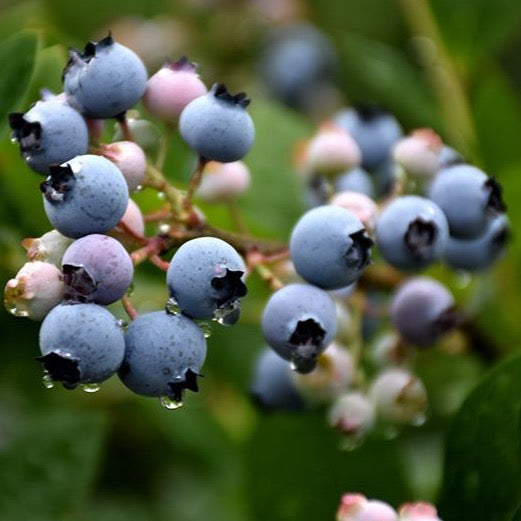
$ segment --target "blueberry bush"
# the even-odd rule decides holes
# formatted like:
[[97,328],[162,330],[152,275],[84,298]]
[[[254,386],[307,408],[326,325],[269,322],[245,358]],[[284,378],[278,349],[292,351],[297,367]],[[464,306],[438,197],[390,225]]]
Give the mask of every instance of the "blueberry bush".
[[521,295],[518,197],[521,193],[521,78],[519,61],[521,14],[517,0],[344,0],[215,0],[78,2],[27,0],[4,2],[0,8],[0,266],[5,304],[1,316],[3,362],[0,366],[0,517],[4,521],[308,520],[511,521],[521,518],[521,359],[519,353]]

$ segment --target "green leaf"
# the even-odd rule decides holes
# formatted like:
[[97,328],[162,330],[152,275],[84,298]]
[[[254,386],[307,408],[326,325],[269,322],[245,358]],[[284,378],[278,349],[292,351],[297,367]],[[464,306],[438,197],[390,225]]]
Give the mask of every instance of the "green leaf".
[[0,135],[6,126],[7,120],[7,115],[11,112],[17,110],[19,104],[23,98],[28,86],[35,64],[35,58],[39,43],[39,39],[37,33],[29,31],[23,31],[2,42],[0,46],[0,70],[2,70],[0,82]]
[[0,518],[4,520],[29,521],[35,520],[56,521],[70,515],[72,520],[82,507],[97,469],[104,431],[104,419],[98,415],[75,412],[71,413],[49,413],[33,416],[28,420],[22,433],[16,438],[16,442],[0,454]]
[[457,57],[459,62],[471,70],[480,66],[485,59],[490,58],[518,35],[521,28],[521,10],[518,0],[431,0],[431,6],[448,49]]
[[415,68],[399,50],[381,42],[350,34],[344,38],[342,48],[346,69],[350,71],[353,87],[362,93],[366,101],[373,101],[394,113],[405,126],[409,128],[431,126],[438,132],[443,133],[443,125],[437,106],[421,76],[421,71]]
[[521,435],[520,422],[521,400],[521,355],[503,362],[489,373],[463,404],[451,427],[448,437],[445,455],[445,469],[444,480],[439,507],[441,518],[453,521],[503,521],[511,518],[521,501]]

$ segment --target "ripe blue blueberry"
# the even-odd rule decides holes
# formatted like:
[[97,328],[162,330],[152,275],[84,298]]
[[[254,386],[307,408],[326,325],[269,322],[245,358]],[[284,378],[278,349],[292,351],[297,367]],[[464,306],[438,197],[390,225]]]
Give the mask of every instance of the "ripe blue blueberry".
[[190,319],[180,314],[171,314],[165,311],[157,311],[141,315],[130,324],[125,334],[126,351],[124,359],[118,374],[123,383],[136,394],[153,397],[167,397],[177,403],[181,403],[184,390],[198,391],[197,377],[206,357],[206,342],[202,330]]
[[285,286],[273,294],[266,304],[262,318],[262,329],[265,340],[281,357],[291,362],[296,372],[307,373],[315,368],[318,356],[326,349],[336,335],[336,306],[332,298],[323,290],[311,285],[295,283]]
[[362,154],[362,167],[368,170],[376,169],[386,162],[390,156],[394,144],[400,139],[403,134],[401,126],[393,115],[378,108],[370,106],[361,106],[354,108],[348,108],[340,110],[333,119],[334,123],[351,134],[360,147]]
[[283,359],[274,351],[270,348],[264,348],[259,354],[255,361],[254,374],[250,388],[250,392],[257,405],[262,409],[268,411],[299,411],[303,409],[305,405],[302,397],[299,393],[292,380],[292,372],[288,361]]
[[489,177],[481,170],[473,166],[465,164],[460,164],[441,170],[434,179],[429,189],[428,195],[445,213],[449,225],[450,235],[456,238],[467,239],[475,238],[484,233],[491,216],[504,212],[506,208],[502,200],[502,192],[501,187],[493,178]]
[[504,252],[510,235],[509,228],[508,219],[505,214],[500,214],[491,218],[484,233],[473,239],[460,239],[449,237],[444,253],[444,261],[453,268],[471,271],[477,271],[484,270],[491,267],[501,256]]
[[434,202],[422,197],[410,195],[396,198],[381,212],[376,224],[376,242],[380,252],[387,262],[400,269],[411,270],[421,269],[441,258],[448,239],[448,228],[447,221],[442,211]]
[[318,87],[332,77],[336,63],[336,57],[334,49],[327,37],[311,25],[303,24],[296,24],[280,29],[271,36],[269,43],[263,51],[260,62],[260,74],[273,96],[289,106],[299,109],[308,108]]
[[239,317],[239,298],[246,296],[247,290],[244,281],[246,268],[241,257],[233,247],[221,239],[210,237],[201,237],[184,243],[176,252],[171,260],[167,274],[167,282],[171,296],[184,314],[194,319],[218,319],[221,323],[230,324],[235,323]]
[[63,74],[64,88],[69,104],[85,115],[91,118],[107,118],[120,117],[138,102],[145,92],[147,79],[147,71],[140,58],[128,48],[118,43],[109,35],[97,43],[91,42],[87,43],[82,53],[72,50]]
[[391,318],[393,324],[405,341],[420,347],[426,347],[433,344],[447,331],[456,325],[458,320],[454,298],[446,287],[434,279],[427,277],[415,277],[408,280],[398,288],[393,296],[391,304]]
[[78,155],[87,153],[88,147],[88,130],[84,119],[77,111],[62,102],[52,100],[50,101],[38,101],[27,113],[10,113],[9,118],[9,123],[13,131],[12,136],[19,144],[22,157],[29,167],[35,171],[47,175],[49,171],[49,167],[54,164],[60,164]]
[[42,355],[38,359],[53,380],[62,382],[66,387],[73,388],[79,384],[94,383],[100,383],[116,373],[120,366],[124,356],[125,346],[122,327],[111,313],[103,307],[93,303],[61,304],[52,309],[47,315],[42,323],[40,331],[40,348]]
[[128,187],[124,177],[116,166],[106,158],[95,155],[81,155],[59,166],[51,166],[49,178],[39,186],[42,192],[45,211],[53,227],[67,237],[75,238],[94,233],[105,233],[114,227],[119,221],[127,209],[128,201]]
[[292,232],[290,240],[290,252],[296,271],[304,280],[325,289],[335,289],[347,286],[356,280],[370,261],[370,248],[373,242],[368,236],[362,223],[352,212],[341,207],[330,205],[325,205],[310,210],[303,215],[296,224]]
[[120,242],[109,236],[98,234],[91,234],[75,240],[65,252],[62,262],[63,277],[65,284],[65,298],[72,301],[89,302],[105,305],[112,303],[122,298],[132,282],[133,274],[133,264],[129,255]]
[[338,192],[349,191],[362,193],[373,199],[374,195],[374,186],[370,175],[363,169],[358,167],[356,168],[350,169],[337,177],[335,181],[335,191]]
[[250,102],[245,93],[231,95],[223,84],[215,84],[208,93],[195,99],[187,105],[181,113],[179,125],[180,132],[183,138],[188,144],[202,159],[219,161],[225,163],[242,159],[252,146],[254,138],[254,126],[251,118],[245,109]]

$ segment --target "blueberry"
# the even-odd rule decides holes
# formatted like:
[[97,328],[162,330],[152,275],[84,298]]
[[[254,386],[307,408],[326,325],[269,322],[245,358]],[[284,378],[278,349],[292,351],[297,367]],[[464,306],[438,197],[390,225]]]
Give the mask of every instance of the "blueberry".
[[291,377],[292,373],[288,361],[282,358],[270,348],[265,348],[259,354],[255,362],[254,373],[250,389],[250,392],[256,404],[262,409],[268,411],[300,411],[305,407],[305,403],[294,384]]
[[502,200],[501,187],[494,179],[489,177],[481,170],[473,166],[465,164],[460,164],[441,170],[437,175],[430,186],[428,195],[443,211],[447,218],[451,236],[456,238],[469,239],[477,237],[485,231],[490,217],[507,210]]
[[114,316],[102,306],[90,303],[83,304],[60,304],[49,312],[42,323],[40,331],[40,348],[42,356],[38,358],[53,380],[62,382],[66,387],[74,387],[79,384],[86,383],[99,383],[114,375],[119,368],[123,359],[125,348],[123,330]]
[[70,57],[63,74],[64,88],[69,104],[85,115],[91,118],[107,118],[120,117],[138,102],[145,92],[147,79],[147,72],[140,58],[128,48],[114,41],[112,37],[108,36],[97,43],[89,42],[81,53],[74,50],[70,51]]
[[390,156],[394,145],[403,134],[401,126],[393,115],[376,107],[368,106],[358,106],[360,107],[342,109],[334,116],[333,120],[335,124],[349,132],[358,144],[362,153],[362,167],[368,170],[376,169],[386,162]]
[[332,77],[336,64],[336,56],[335,51],[329,39],[314,26],[306,24],[294,24],[278,30],[272,34],[270,40],[263,50],[260,61],[260,74],[273,96],[289,106],[299,109],[304,109],[308,107],[318,87]]
[[206,342],[202,330],[190,319],[180,314],[171,314],[165,311],[156,311],[141,315],[130,324],[125,334],[125,357],[118,374],[123,383],[136,394],[153,397],[167,397],[176,402],[181,402],[184,389],[198,391],[197,377],[206,357]]
[[125,179],[117,167],[110,161],[104,157],[93,155],[82,155],[75,158],[59,166],[52,166],[50,174],[46,181],[40,185],[43,197],[45,211],[52,225],[65,236],[75,238],[94,233],[105,233],[114,227],[125,213],[128,203],[128,188]]
[[66,286],[65,297],[70,300],[81,302],[92,302],[104,305],[110,304],[122,298],[132,282],[133,276],[133,264],[129,255],[122,245],[114,238],[99,234],[91,234],[75,240],[64,253],[62,264],[63,278]]
[[350,169],[337,177],[334,184],[336,193],[345,191],[358,192],[366,195],[371,198],[375,196],[373,182],[370,175],[362,168],[359,167]]
[[501,257],[505,250],[510,235],[509,228],[508,219],[505,214],[500,214],[491,218],[483,234],[473,239],[460,239],[449,237],[444,253],[444,261],[453,268],[471,271],[479,271],[489,268]]
[[297,272],[303,279],[324,289],[335,289],[349,285],[357,279],[370,261],[370,248],[373,242],[368,236],[362,223],[352,212],[341,207],[330,205],[325,205],[310,210],[303,215],[296,224],[292,232],[290,240],[290,253]]
[[28,111],[24,114],[20,113],[10,113],[9,122],[13,131],[12,136],[19,144],[21,153],[24,160],[34,171],[48,175],[50,166],[54,164],[60,164],[78,155],[87,153],[88,147],[88,130],[84,119],[77,111],[62,102],[53,100],[49,101],[39,101]]
[[296,283],[285,286],[273,294],[265,306],[262,318],[262,329],[265,340],[281,357],[290,361],[297,372],[308,373],[316,367],[318,356],[325,350],[334,338],[336,333],[336,306],[331,297],[324,291],[314,286]]
[[381,212],[376,224],[376,242],[380,252],[387,262],[398,268],[408,270],[415,270],[420,269],[441,258],[448,239],[448,228],[447,221],[442,211],[434,202],[422,197],[410,195],[396,198]]
[[239,317],[239,298],[246,296],[247,290],[244,281],[246,268],[241,257],[233,247],[221,239],[210,237],[202,237],[185,242],[176,252],[171,260],[167,274],[167,282],[171,296],[185,315],[197,319],[217,319],[227,324],[235,323]]
[[208,93],[195,99],[187,105],[181,113],[179,125],[180,132],[183,138],[194,151],[202,158],[206,160],[213,160],[225,163],[239,160],[247,153],[253,144],[254,136],[254,125],[246,109],[250,101],[243,92],[232,96],[223,84],[215,84]]
[[392,298],[391,307],[391,320],[403,339],[407,342],[420,347],[427,347],[438,341],[441,335],[456,325],[458,321],[458,316],[455,310],[455,303],[454,298],[448,289],[437,281],[428,277],[416,277],[408,280],[398,288]]

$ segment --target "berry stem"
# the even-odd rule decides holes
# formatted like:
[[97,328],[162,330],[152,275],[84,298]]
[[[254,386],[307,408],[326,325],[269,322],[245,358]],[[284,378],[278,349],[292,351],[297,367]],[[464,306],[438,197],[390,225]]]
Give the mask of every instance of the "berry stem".
[[183,208],[187,213],[191,213],[192,209],[192,199],[195,193],[201,182],[206,164],[209,162],[201,156],[198,161],[197,165],[190,179],[183,203]]
[[248,228],[236,201],[232,200],[227,205],[232,222],[240,233],[248,233]]
[[121,302],[125,310],[125,311],[131,320],[135,320],[139,315],[137,311],[132,305],[130,299],[127,295],[126,295],[121,298]]
[[145,186],[152,188],[165,195],[172,208],[172,213],[178,220],[182,220],[184,215],[183,206],[183,199],[181,191],[176,188],[166,180],[162,172],[153,166],[148,164],[147,169],[147,175],[145,181]]
[[123,136],[126,141],[134,141],[132,133],[130,128],[128,124],[128,120],[125,114],[122,116],[117,118],[117,120],[120,126]]
[[170,142],[174,127],[169,121],[165,125],[163,133],[161,135],[157,157],[154,165],[157,170],[161,171],[163,170],[167,155]]

